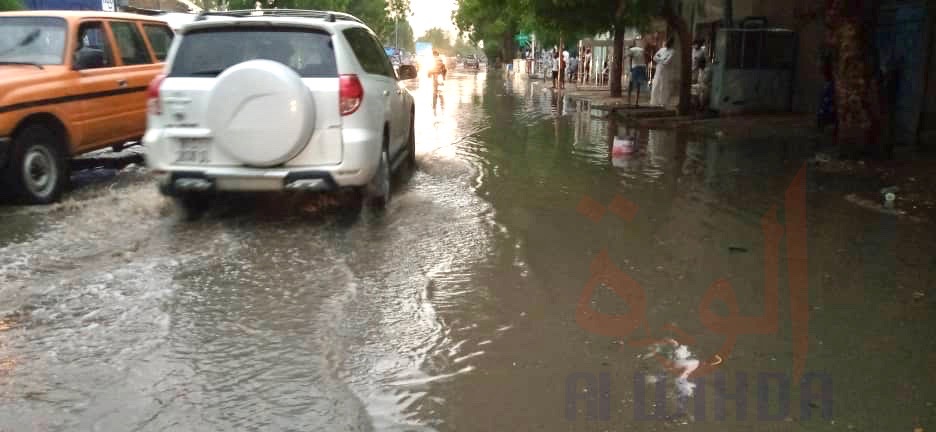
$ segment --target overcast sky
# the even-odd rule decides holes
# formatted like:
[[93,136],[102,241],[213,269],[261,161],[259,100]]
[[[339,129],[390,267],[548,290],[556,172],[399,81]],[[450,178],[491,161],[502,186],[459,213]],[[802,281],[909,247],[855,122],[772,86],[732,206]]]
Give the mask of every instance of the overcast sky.
[[452,22],[451,15],[456,8],[456,0],[411,0],[411,9],[413,13],[409,20],[411,26],[412,26],[415,38],[419,38],[429,29],[435,27],[441,28],[450,32],[453,37],[457,36],[457,30]]

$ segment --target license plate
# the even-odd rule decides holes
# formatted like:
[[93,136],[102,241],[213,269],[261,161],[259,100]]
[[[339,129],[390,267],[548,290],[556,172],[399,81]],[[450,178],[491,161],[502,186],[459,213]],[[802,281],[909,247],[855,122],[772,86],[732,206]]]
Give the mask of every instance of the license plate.
[[182,164],[205,164],[210,163],[210,140],[203,138],[180,138],[178,141],[177,158],[176,162]]

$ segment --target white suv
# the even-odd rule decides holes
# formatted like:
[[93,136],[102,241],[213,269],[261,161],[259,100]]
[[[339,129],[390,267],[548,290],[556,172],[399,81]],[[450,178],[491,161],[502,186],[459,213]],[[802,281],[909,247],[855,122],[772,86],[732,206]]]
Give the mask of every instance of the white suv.
[[144,141],[147,164],[158,180],[161,193],[171,197],[190,214],[203,211],[206,195],[217,192],[328,191],[349,188],[360,192],[365,202],[382,208],[389,201],[391,172],[407,163],[415,167],[414,100],[401,81],[416,78],[415,68],[403,66],[397,74],[373,32],[354,16],[333,12],[286,10],[251,10],[205,13],[181,28],[169,51],[164,75],[155,79],[149,89],[148,125]]

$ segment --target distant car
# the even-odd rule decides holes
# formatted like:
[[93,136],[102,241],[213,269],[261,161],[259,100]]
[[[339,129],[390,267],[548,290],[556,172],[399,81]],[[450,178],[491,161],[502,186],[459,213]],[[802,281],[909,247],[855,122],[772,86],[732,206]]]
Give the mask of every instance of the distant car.
[[401,65],[398,75],[372,30],[355,17],[341,13],[310,11],[249,10],[205,13],[201,19],[183,26],[171,49],[164,76],[156,78],[149,87],[149,123],[144,139],[146,161],[156,178],[161,193],[172,198],[187,218],[199,217],[214,192],[333,191],[341,189],[354,191],[364,204],[382,209],[390,199],[390,178],[394,169],[415,164],[414,99],[399,81],[417,78],[414,68]]
[[470,69],[476,69],[476,70],[480,68],[480,61],[475,55],[469,55],[464,58],[464,67]]

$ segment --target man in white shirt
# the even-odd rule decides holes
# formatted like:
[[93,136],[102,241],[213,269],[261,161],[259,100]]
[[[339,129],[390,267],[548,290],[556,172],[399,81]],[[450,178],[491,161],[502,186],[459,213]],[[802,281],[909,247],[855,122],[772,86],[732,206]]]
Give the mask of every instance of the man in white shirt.
[[700,69],[698,66],[700,63],[705,61],[707,56],[706,49],[704,41],[700,40],[696,40],[694,43],[692,53],[692,61],[693,69],[692,67],[693,76],[697,77],[699,75]]
[[645,51],[643,47],[635,40],[627,52],[627,57],[630,63],[630,77],[628,89],[628,104],[632,93],[636,88],[637,96],[634,106],[639,106],[640,92],[641,88],[645,86],[648,80],[647,71],[647,65]]

